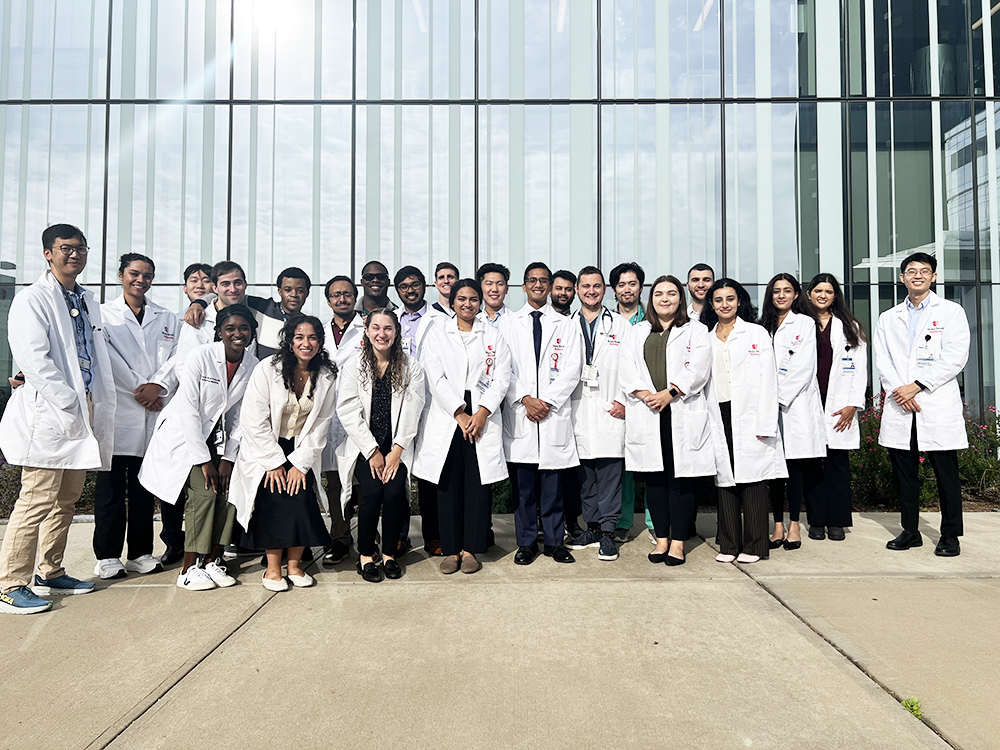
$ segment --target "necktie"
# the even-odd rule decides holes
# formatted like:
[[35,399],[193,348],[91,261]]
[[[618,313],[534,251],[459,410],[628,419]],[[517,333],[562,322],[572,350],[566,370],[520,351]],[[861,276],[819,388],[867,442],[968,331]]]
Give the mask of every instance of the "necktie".
[[533,332],[534,348],[536,363],[536,367],[539,365],[540,361],[542,334],[541,317],[542,313],[540,310],[536,310],[530,313],[533,318]]

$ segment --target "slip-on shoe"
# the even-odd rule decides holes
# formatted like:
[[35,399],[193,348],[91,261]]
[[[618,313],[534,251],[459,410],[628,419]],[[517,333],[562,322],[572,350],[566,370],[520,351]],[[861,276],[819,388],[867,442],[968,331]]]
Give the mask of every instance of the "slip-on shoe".
[[383,564],[386,579],[396,580],[401,578],[403,574],[403,571],[401,567],[395,559],[386,559]]
[[950,537],[942,536],[936,546],[934,552],[935,556],[950,557],[960,556],[960,547],[958,537]]
[[923,543],[921,534],[917,531],[913,531],[903,530],[897,537],[886,543],[886,548],[892,550],[904,550],[916,547],[920,547]]
[[382,576],[378,569],[377,565],[372,561],[363,565],[359,559],[356,566],[357,573],[362,576],[365,581],[375,583],[383,581]]
[[544,555],[550,557],[557,563],[574,563],[575,559],[568,548],[561,546],[553,546],[545,545],[543,549]]

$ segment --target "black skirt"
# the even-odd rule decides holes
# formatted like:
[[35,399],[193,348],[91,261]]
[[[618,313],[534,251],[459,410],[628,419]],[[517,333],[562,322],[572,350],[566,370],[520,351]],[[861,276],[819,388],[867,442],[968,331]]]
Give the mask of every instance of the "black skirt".
[[[292,495],[282,492],[272,492],[266,488],[266,475],[258,489],[253,514],[250,520],[248,530],[253,549],[261,550],[297,547],[326,547],[333,544],[321,514],[316,495],[316,479],[311,470],[307,475],[305,488]],[[287,457],[294,449],[294,439],[279,439],[279,444]],[[285,466],[286,472],[293,465],[286,461]]]

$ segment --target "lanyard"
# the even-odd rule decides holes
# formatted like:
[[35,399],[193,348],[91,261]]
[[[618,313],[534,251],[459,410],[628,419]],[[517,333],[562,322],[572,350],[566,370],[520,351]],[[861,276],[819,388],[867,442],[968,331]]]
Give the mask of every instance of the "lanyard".
[[592,365],[596,344],[596,334],[597,324],[603,321],[605,314],[610,318],[610,314],[605,308],[600,315],[590,324],[581,311],[579,316],[581,326],[584,336],[586,347],[586,365]]

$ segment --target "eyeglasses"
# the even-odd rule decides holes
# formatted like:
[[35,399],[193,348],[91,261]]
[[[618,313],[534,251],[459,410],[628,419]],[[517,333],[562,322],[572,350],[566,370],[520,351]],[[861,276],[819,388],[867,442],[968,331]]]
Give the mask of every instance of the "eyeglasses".
[[414,283],[408,284],[402,283],[397,285],[397,290],[401,292],[406,292],[420,290],[424,285],[417,282]]
[[89,247],[83,244],[73,245],[65,245],[59,245],[57,249],[66,257],[70,257],[75,253],[82,256],[87,254],[89,250]]
[[550,282],[550,278],[546,277],[528,277],[525,281],[526,284],[530,286],[539,285],[548,285]]
[[926,277],[930,277],[935,273],[930,269],[915,269],[911,268],[906,270],[904,274],[907,278]]
[[351,298],[355,297],[355,293],[350,291],[335,291],[326,296],[329,298],[337,299],[342,298]]
[[379,281],[388,281],[389,277],[387,273],[368,273],[362,275],[362,281],[366,282]]

